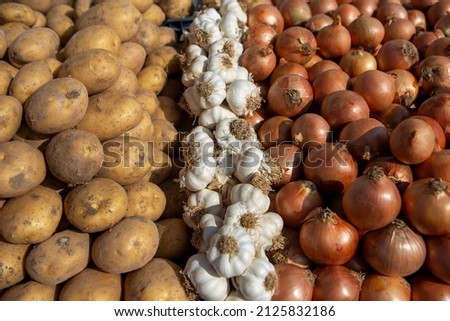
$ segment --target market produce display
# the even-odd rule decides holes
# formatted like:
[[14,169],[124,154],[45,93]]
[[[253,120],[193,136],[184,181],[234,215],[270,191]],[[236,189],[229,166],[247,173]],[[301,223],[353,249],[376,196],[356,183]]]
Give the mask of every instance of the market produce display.
[[450,53],[450,0],[237,0],[208,1],[140,0],[82,0],[0,1],[0,300],[79,300],[239,301],[450,300]]

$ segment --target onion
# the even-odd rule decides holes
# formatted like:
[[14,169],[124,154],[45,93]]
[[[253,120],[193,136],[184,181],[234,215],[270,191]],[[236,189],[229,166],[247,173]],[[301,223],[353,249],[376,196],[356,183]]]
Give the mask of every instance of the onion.
[[329,125],[325,118],[317,114],[313,113],[305,113],[297,118],[294,122],[291,129],[291,135],[293,143],[299,147],[306,150],[306,151],[310,148],[321,144],[329,141],[330,137],[332,133]]
[[417,179],[409,185],[403,194],[402,200],[403,204],[402,213],[406,220],[421,234],[439,236],[446,235],[450,235],[450,217],[448,214],[448,209],[450,206],[450,183],[433,178],[425,178],[421,179]]
[[437,39],[431,43],[430,44],[427,48],[425,52],[425,57],[434,56],[441,56],[450,57],[450,38],[448,37],[444,37],[446,38],[441,38]]
[[416,27],[415,29],[414,23],[407,19],[390,19],[385,25],[384,23],[385,34],[382,42],[385,43],[391,40],[399,39],[406,40],[410,40],[416,32]]
[[328,70],[333,69],[342,70],[340,66],[332,60],[327,59],[325,60],[318,61],[318,62],[308,69],[307,69],[310,81],[312,82],[321,74]]
[[373,15],[373,14],[377,8],[379,0],[354,0],[353,2],[356,7],[360,10],[361,14],[362,14],[369,17]]
[[264,80],[269,77],[272,72],[276,67],[277,61],[275,54],[272,49],[272,45],[265,47],[253,46],[246,48],[243,53],[240,57],[240,65],[248,70],[248,72],[252,74],[254,81],[260,81]]
[[333,18],[326,14],[317,14],[308,19],[304,25],[304,27],[311,31],[311,32],[316,33],[323,28],[332,24],[334,20]]
[[268,110],[274,114],[289,117],[294,117],[306,112],[311,105],[313,100],[313,89],[309,82],[302,76],[294,74],[286,74],[279,77],[270,87],[268,93]]
[[442,0],[435,3],[427,10],[426,15],[430,25],[434,26],[440,18],[450,13],[450,0]]
[[[272,1],[273,0],[243,0],[242,2],[245,6],[247,8],[247,12],[248,12],[254,8],[256,6],[262,4],[273,4]],[[275,2],[281,0],[274,0]]]
[[318,14],[321,13],[326,13],[333,12],[338,6],[336,0],[310,0],[309,3],[311,10],[312,15]]
[[303,166],[302,165],[302,151],[296,146],[292,144],[288,143],[281,143],[269,149],[269,156],[277,163],[281,170],[282,175],[280,179],[276,183],[272,184],[275,189],[279,189],[283,186],[292,181],[295,181],[300,179],[302,175]]
[[342,206],[346,216],[352,224],[362,231],[374,230],[382,228],[388,225],[396,218],[400,211],[401,207],[401,196],[395,184],[389,178],[380,167],[374,166],[367,170],[364,174],[355,179],[344,193],[342,201]]
[[349,85],[349,75],[343,71],[339,69],[330,69],[317,76],[314,80],[312,84],[313,89],[314,93],[314,101],[320,104],[324,99],[324,98],[333,93],[342,90],[346,90]]
[[427,22],[426,17],[424,12],[416,9],[409,9],[408,11],[407,9],[408,16],[408,20],[409,20],[414,24],[416,31],[426,31],[427,29]]
[[258,108],[258,109],[253,111],[249,114],[243,117],[255,130],[256,131],[258,131],[264,122],[268,117],[268,114],[265,108]]
[[448,255],[450,252],[450,236],[438,237],[431,237],[431,236],[426,239],[427,252],[426,263],[427,268],[437,277],[446,283],[450,284],[450,256]]
[[362,239],[363,251],[365,257],[369,264],[378,272],[388,276],[407,276],[412,274],[419,270],[425,262],[426,254],[426,246],[422,237],[411,229],[405,222],[399,219],[395,219],[392,223],[380,229],[368,232]]
[[360,301],[410,301],[411,293],[411,289],[410,285],[406,280],[406,279],[400,276],[388,276],[375,272],[371,272],[365,276],[362,285],[360,295]]
[[295,62],[303,65],[309,61],[314,55],[316,51],[317,47],[317,43],[315,38],[312,32],[304,27],[294,26],[286,29],[277,37],[275,45],[275,49],[277,54],[280,58],[284,58],[288,61]]
[[268,148],[284,142],[291,142],[291,129],[293,124],[293,120],[287,117],[276,115],[278,116],[273,116],[264,121],[257,133],[260,141],[264,149],[268,149]]
[[448,141],[450,138],[450,94],[442,94],[438,95],[432,96],[422,102],[422,103],[419,107],[418,114],[428,116],[436,120],[441,126],[444,130]]
[[297,26],[305,22],[310,19],[312,15],[310,6],[307,1],[303,0],[282,0],[278,6],[278,8],[282,15],[284,20],[284,29],[292,26]]
[[367,262],[362,252],[362,247],[360,243],[356,252],[352,258],[344,264],[344,266],[350,269],[359,273],[366,273],[372,270],[370,266]]
[[357,7],[350,3],[342,3],[336,9],[333,13],[331,17],[336,18],[337,15],[341,16],[342,25],[346,27],[352,22],[359,16],[362,15],[360,11]]
[[445,149],[446,143],[446,137],[444,131],[438,122],[434,119],[428,116],[422,115],[415,115],[411,117],[414,118],[422,120],[428,123],[432,128],[434,132],[435,138],[435,145],[434,152],[444,149]]
[[320,113],[326,120],[333,130],[341,129],[346,125],[355,120],[369,117],[370,112],[369,107],[363,97],[356,92],[349,90],[341,90],[330,94],[324,98],[320,107]]
[[415,71],[416,76],[419,80],[420,86],[420,91],[426,94],[430,94],[435,88],[442,87],[450,87],[450,59],[446,57],[440,56],[430,56],[423,59],[418,65]]
[[412,67],[419,62],[419,55],[417,49],[410,41],[406,40],[398,39],[390,40],[383,44],[377,53],[376,57],[378,69],[383,71],[387,71],[395,69],[408,69]]
[[298,229],[305,218],[313,209],[323,206],[323,200],[315,185],[311,182],[306,180],[297,180],[284,185],[276,194],[275,199],[275,210],[283,219],[284,224],[292,228]]
[[430,274],[417,274],[412,277],[410,282],[411,288],[411,301],[450,301],[450,285],[443,282],[434,276]]
[[331,58],[338,57],[342,56],[350,50],[351,46],[351,39],[350,34],[346,27],[343,26],[341,22],[341,18],[338,14],[334,21],[331,25],[325,27],[318,31],[316,36],[317,44],[320,53],[323,57],[327,58]]
[[300,245],[305,254],[314,262],[320,264],[329,265],[334,264],[338,265],[343,264],[350,260],[357,250],[359,237],[358,232],[352,225],[340,217],[334,212],[327,208],[317,207],[308,214],[301,225],[299,237],[300,241]]
[[377,9],[375,18],[376,17],[381,23],[385,24],[390,20],[394,18],[401,19],[408,19],[408,15],[407,10],[402,4],[393,2],[387,2],[383,4],[381,4]]
[[356,77],[353,86],[353,90],[361,95],[366,101],[369,107],[372,112],[380,112],[390,107],[395,97],[395,80],[388,74],[379,70],[369,70]]
[[307,70],[311,68],[313,66],[318,62],[322,61],[323,59],[319,54],[315,53],[311,58],[310,60],[309,60],[305,63],[303,65]]
[[352,22],[348,27],[351,37],[352,48],[362,47],[367,51],[371,52],[380,45],[384,37],[385,32],[383,24],[376,18],[367,16],[361,15]]
[[443,16],[436,22],[436,23],[434,27],[435,31],[437,29],[440,29],[446,37],[450,37],[450,15],[448,14]]
[[296,74],[301,76],[305,78],[305,79],[309,79],[309,75],[308,72],[304,66],[294,62],[289,62],[287,61],[283,58],[281,58],[278,65],[276,66],[271,75],[270,79],[270,83],[272,84],[274,83],[276,79],[285,74]]
[[272,301],[310,301],[312,298],[314,277],[310,270],[299,267],[293,264],[282,263],[280,264],[275,264],[275,268],[278,278],[278,283],[275,289],[275,291],[272,297]]
[[248,28],[243,36],[243,44],[245,49],[252,46],[267,47],[271,44],[273,45],[275,40],[275,36],[277,35],[276,31],[271,27],[265,24],[261,23]]
[[418,95],[419,91],[419,85],[416,79],[412,73],[404,69],[392,69],[386,73],[395,78],[395,92],[394,103],[400,104],[407,107],[411,106],[416,99]]
[[425,121],[415,118],[408,118],[399,123],[391,132],[389,144],[392,154],[401,161],[406,164],[418,164],[428,159],[434,151],[435,145],[435,135],[432,127]]
[[304,174],[306,179],[313,182],[321,193],[328,195],[343,193],[351,183],[356,179],[358,172],[358,167],[356,162],[344,145],[337,143],[324,143],[319,146],[313,147],[308,151],[307,157],[304,161]]
[[377,70],[377,61],[375,57],[370,53],[361,49],[350,49],[347,53],[342,56],[339,62],[340,67],[351,77],[355,77],[359,75],[368,70]]
[[252,8],[248,13],[248,19],[247,24],[249,28],[255,25],[262,23],[271,26],[277,33],[277,34],[281,33],[284,29],[284,22],[283,17],[277,7],[271,4],[267,3],[263,3]]
[[415,165],[413,169],[414,175],[416,179],[425,178],[432,178],[441,179],[445,181],[450,182],[450,150],[446,149],[433,153],[427,160],[422,163]]
[[411,168],[409,165],[402,163],[395,158],[391,156],[383,156],[381,157],[373,158],[366,164],[363,172],[367,172],[370,168],[375,166],[380,167],[384,171],[385,175],[389,177],[395,184],[401,193],[412,183],[413,179],[413,173]]
[[388,129],[392,129],[396,127],[400,122],[407,118],[411,116],[410,110],[406,107],[400,104],[393,103],[391,106],[382,112],[377,113],[373,113],[371,116],[381,121]]
[[439,29],[435,30],[437,31],[428,31],[420,32],[420,31],[413,36],[412,41],[412,42],[417,49],[419,53],[420,57],[424,57],[425,55],[426,50],[431,43],[437,39],[444,37],[444,36],[443,32]]
[[313,291],[312,300],[317,301],[357,301],[359,297],[362,281],[361,275],[352,270],[341,265],[331,265],[327,266],[319,266],[314,269],[313,272],[316,277]]
[[387,154],[389,147],[389,134],[387,129],[383,123],[373,118],[364,118],[355,120],[347,124],[340,133],[339,138],[340,141],[347,141],[349,150],[357,161],[368,161],[375,157]]
[[411,0],[411,2],[412,8],[423,11],[427,10],[435,3],[439,1],[440,0]]

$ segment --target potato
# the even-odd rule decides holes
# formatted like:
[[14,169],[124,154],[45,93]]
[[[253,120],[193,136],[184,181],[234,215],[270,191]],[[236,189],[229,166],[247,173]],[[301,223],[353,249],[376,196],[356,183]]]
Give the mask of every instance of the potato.
[[41,61],[45,63],[49,66],[54,78],[56,78],[59,72],[59,70],[62,64],[61,60],[60,62],[56,57],[49,57]]
[[138,88],[135,95],[137,100],[139,101],[144,111],[147,111],[153,119],[155,119],[154,115],[155,111],[159,108],[159,101],[157,95],[153,90],[145,88],[139,88],[138,86]]
[[91,7],[76,20],[76,26],[78,31],[89,26],[102,24],[111,26],[118,34],[122,42],[128,41],[137,31],[142,21],[142,13],[128,1],[107,1],[95,5]]
[[142,180],[151,182],[158,185],[167,179],[170,175],[172,170],[173,162],[170,156],[163,152],[157,149],[153,149],[152,169]]
[[166,18],[166,17],[163,11],[159,5],[155,3],[153,3],[149,8],[142,13],[143,20],[148,20],[154,23],[159,26],[160,26],[165,22]]
[[64,199],[64,209],[65,215],[70,222],[81,231],[90,233],[103,231],[111,227],[120,221],[124,217],[127,210],[128,200],[127,194],[124,188],[117,183],[109,179],[103,178],[95,178],[87,183],[76,187],[69,192]]
[[6,42],[8,47],[19,35],[26,31],[30,29],[30,27],[22,23],[18,22],[10,22],[3,25],[0,25],[0,30],[4,32],[6,38]]
[[140,25],[138,30],[130,39],[130,41],[133,41],[142,45],[148,54],[159,46],[160,39],[159,38],[159,29],[158,25],[157,25],[152,22],[148,20],[143,20]]
[[72,77],[77,79],[85,85],[90,95],[102,92],[109,87],[118,79],[120,72],[120,63],[118,58],[112,53],[104,49],[90,49],[78,53],[71,56],[63,62],[58,75],[60,77]]
[[174,218],[181,218],[183,211],[183,205],[186,203],[188,196],[186,192],[180,188],[179,182],[171,178],[169,178],[163,182],[159,185],[168,199],[171,199],[167,203],[163,213],[160,218],[161,220],[165,219]]
[[119,223],[118,223],[108,230],[104,232],[96,238],[92,246],[92,257],[93,261],[98,268],[106,272],[113,273],[126,273],[137,269],[143,266],[153,258],[156,252],[159,241],[159,235],[155,223],[146,217],[140,216],[124,217]]
[[[75,23],[69,14],[61,14],[57,12],[59,5],[54,11],[50,10],[47,14],[46,19],[47,17],[47,22],[46,27],[50,28],[56,32],[60,38],[61,44],[66,44],[69,39],[73,36],[76,31]],[[63,9],[69,6],[63,5]],[[71,14],[73,17],[73,13]],[[73,12],[73,8],[72,11]]]
[[143,216],[147,217],[153,221],[156,221],[162,214],[166,205],[166,196],[159,186],[151,182],[139,181],[135,183],[128,185],[125,188],[128,198],[128,207],[125,216]]
[[112,27],[105,25],[92,25],[76,32],[69,40],[66,44],[63,51],[64,57],[67,58],[73,55],[90,49],[104,49],[116,55],[118,55],[121,44],[121,40],[118,34]]
[[64,182],[74,184],[83,184],[91,180],[100,169],[103,161],[103,148],[99,139],[93,134],[87,131],[74,129],[70,129],[59,133],[51,139],[46,149],[45,155],[50,172],[58,179]]
[[189,17],[191,15],[192,5],[192,0],[160,0],[159,5],[164,12],[166,16],[166,18],[171,19],[176,19]]
[[31,26],[35,24],[36,20],[36,16],[34,10],[27,5],[18,3],[8,2],[10,3],[4,3],[0,4],[0,24],[4,24],[10,22],[19,22],[31,27]]
[[166,26],[161,26],[159,27],[160,41],[160,46],[171,46],[175,47],[176,46],[178,41],[178,37],[175,31],[175,30],[170,27]]
[[143,141],[149,142],[151,141],[153,137],[154,129],[151,117],[148,112],[144,111],[143,116],[141,120],[136,126],[125,133],[131,137],[134,137],[139,139]]
[[24,108],[25,120],[32,130],[38,133],[49,134],[53,134],[75,127],[83,117],[88,107],[88,92],[84,84],[75,78],[67,77],[53,79],[37,89],[24,104]]
[[22,117],[23,111],[22,104],[15,98],[11,96],[4,95],[0,95],[0,143],[4,143],[10,140],[15,134],[19,128],[21,124]]
[[16,0],[15,2],[26,4],[34,10],[44,13],[48,12],[52,7],[60,5],[72,5],[74,1],[75,0]]
[[13,76],[10,71],[6,70],[7,69],[0,68],[0,95],[5,95],[7,94],[11,83],[13,78]]
[[156,223],[160,237],[158,249],[155,255],[157,257],[169,259],[175,261],[184,258],[192,247],[190,241],[191,237],[191,233],[190,229],[183,220],[182,218],[170,218],[157,221]]
[[146,56],[145,48],[141,45],[134,42],[131,41],[122,43],[119,49],[118,55],[121,65],[130,69],[137,75],[144,65]]
[[69,3],[62,3],[60,4],[56,4],[53,6],[47,11],[46,12],[46,16],[49,17],[55,15],[62,15],[66,16],[72,20],[75,20],[75,10],[71,4]]
[[171,122],[165,119],[153,119],[154,133],[153,140],[152,140],[154,148],[159,149],[170,155],[172,154],[174,150],[178,147],[178,132]]
[[8,46],[8,44],[6,36],[4,31],[2,30],[0,30],[0,59],[3,58],[7,50]]
[[170,46],[162,46],[155,49],[148,54],[145,62],[145,66],[152,65],[157,65],[163,68],[166,72],[168,76],[172,76],[176,74],[180,71],[178,52],[174,47]]
[[122,66],[120,66],[120,73],[118,78],[108,89],[108,90],[115,91],[124,91],[134,95],[138,87],[137,77],[135,73],[130,69],[126,67]]
[[31,190],[40,184],[44,179],[46,175],[46,168],[44,156],[39,150],[26,142],[16,141],[11,141],[0,144],[0,198],[9,198],[21,195]]
[[83,14],[89,10],[92,4],[92,0],[75,0],[74,4],[73,4],[75,12],[76,19],[77,19]]
[[53,75],[49,67],[45,62],[39,61],[35,61],[26,64],[19,70],[14,78],[11,83],[9,90],[9,95],[13,96],[19,100],[22,104],[40,87],[47,83],[53,79]]
[[13,66],[7,62],[3,60],[0,60],[0,69],[4,71],[8,72],[14,77],[17,73],[19,69]]
[[30,245],[26,244],[15,244],[9,243],[5,241],[0,238],[0,289],[4,289],[14,285],[18,283],[24,279],[26,274],[24,267],[24,262]]
[[152,64],[143,68],[137,75],[138,83],[138,87],[153,90],[158,95],[164,87],[168,77],[166,71],[158,65]]
[[[148,9],[149,6],[153,4],[153,0],[128,0],[129,2],[141,12],[142,12]],[[94,0],[93,3],[96,4],[107,1],[111,1],[109,0]]]
[[7,241],[11,243],[36,244],[44,241],[50,237],[55,231],[61,218],[63,205],[61,196],[55,191],[49,188],[42,186],[37,186],[36,188],[20,196],[10,199],[4,206],[0,214],[0,235]]
[[104,159],[102,167],[96,175],[98,177],[109,178],[115,181],[121,185],[127,185],[132,184],[138,181],[148,173],[151,169],[151,163],[152,147],[150,143],[127,135],[123,135],[103,142],[103,147]]
[[47,23],[47,19],[45,15],[42,13],[38,11],[35,11],[36,19],[35,23],[33,24],[32,28],[39,27],[45,27]]
[[56,285],[45,285],[41,283],[37,282],[33,280],[30,280],[25,282],[17,284],[7,289],[0,298],[0,301],[56,301],[57,297]]
[[173,126],[178,126],[181,122],[186,116],[179,107],[177,102],[172,98],[167,96],[160,96],[162,95],[158,96],[158,100],[160,101],[160,106],[164,114],[165,119],[175,125]]
[[22,122],[19,129],[15,134],[12,139],[14,141],[20,141],[25,142],[31,145],[39,150],[44,153],[47,145],[52,137],[52,135],[42,134],[37,133],[32,130],[26,123],[27,122]]
[[48,27],[39,27],[35,28],[32,28],[18,35],[9,45],[8,54],[9,61],[16,67],[20,67],[29,62],[41,60],[56,55],[58,49],[60,44],[60,39],[57,33]]
[[59,301],[120,301],[121,299],[122,287],[120,274],[105,273],[94,268],[87,268],[64,283],[64,284],[59,295]]
[[89,234],[71,230],[65,230],[56,233],[46,240],[30,250],[25,261],[25,267],[28,274],[34,280],[49,285],[55,285],[63,282],[80,272],[86,267],[89,261],[89,251],[90,239]]
[[124,299],[128,301],[188,301],[189,297],[186,292],[184,285],[185,281],[181,273],[182,268],[175,263],[169,260],[161,258],[155,258],[140,269],[131,272],[126,275],[124,285]]
[[106,90],[105,92],[90,96],[87,111],[75,128],[89,131],[93,133],[102,141],[114,138],[131,129],[138,125],[142,118],[143,110],[141,105],[135,96],[123,91],[118,91]]

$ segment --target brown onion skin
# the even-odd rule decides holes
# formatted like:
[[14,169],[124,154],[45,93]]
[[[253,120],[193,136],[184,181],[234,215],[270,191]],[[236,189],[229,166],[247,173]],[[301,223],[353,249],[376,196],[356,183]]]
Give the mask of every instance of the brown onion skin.
[[411,0],[412,9],[413,8],[419,10],[424,11],[428,10],[433,4],[439,1],[440,0]]
[[412,170],[410,166],[399,161],[395,157],[391,156],[383,156],[381,157],[374,158],[367,163],[364,168],[363,172],[366,172],[370,167],[377,166],[381,168],[384,172],[395,184],[401,193],[412,183],[414,178]]
[[313,183],[305,180],[297,180],[289,183],[283,186],[277,193],[275,197],[275,210],[283,219],[284,224],[292,228],[299,229],[306,216],[314,209],[318,207],[322,207],[324,204],[322,197]]
[[425,52],[425,57],[434,56],[441,56],[450,57],[450,38],[448,37],[444,37],[446,38],[441,38],[437,39],[430,44],[427,48]]
[[302,163],[303,158],[301,149],[294,145],[290,143],[282,143],[270,148],[269,149],[269,156],[274,159],[280,167],[283,174],[280,180],[273,184],[274,189],[279,189],[290,182],[298,180],[302,177],[303,168]]
[[344,264],[344,266],[356,272],[361,273],[367,273],[372,270],[370,266],[367,262],[362,252],[362,249],[361,242],[359,242],[358,248],[356,252],[351,259]]
[[331,129],[327,121],[321,116],[317,114],[313,113],[305,113],[297,118],[294,122],[291,129],[291,135],[293,143],[299,147],[307,150],[312,147],[327,142],[331,139]]
[[431,43],[437,39],[441,38],[445,36],[442,31],[440,29],[433,31],[426,31],[420,32],[420,31],[414,35],[411,41],[417,49],[421,58],[424,58],[426,50]]
[[409,9],[408,11],[407,9],[408,15],[408,20],[409,20],[414,24],[416,31],[423,31],[427,30],[427,22],[426,17],[424,12],[416,9]]
[[280,58],[284,58],[288,61],[295,62],[304,65],[313,57],[316,52],[317,46],[317,42],[315,38],[313,33],[309,30],[303,27],[298,26],[294,26],[286,29],[282,32],[278,36],[275,43],[275,49],[276,53]]
[[377,9],[379,0],[356,0],[352,2],[354,3],[354,5],[360,10],[361,14],[362,14],[369,17],[373,15],[376,10]]
[[403,194],[402,199],[402,214],[406,221],[420,233],[424,235],[439,236],[450,235],[450,218],[448,214],[448,209],[450,205],[450,183],[433,178],[424,178],[422,179],[417,179],[409,185]]
[[269,117],[267,112],[266,109],[262,108],[257,108],[259,109],[255,110],[251,113],[242,118],[249,122],[252,127],[258,132],[265,120]]
[[442,0],[435,3],[427,10],[426,15],[430,25],[434,26],[440,18],[450,13],[450,1],[448,0]]
[[312,82],[321,74],[328,70],[333,69],[342,70],[340,66],[335,62],[331,60],[327,59],[319,61],[311,67],[307,69],[309,77],[309,80]]
[[395,80],[385,72],[378,70],[368,70],[355,78],[353,84],[353,90],[361,95],[367,103],[371,112],[381,112],[389,107],[393,103],[395,96]]
[[304,66],[297,63],[291,62],[286,61],[284,58],[281,58],[278,64],[273,71],[270,77],[270,83],[272,84],[274,83],[276,79],[285,74],[296,74],[301,76],[305,78],[305,79],[309,79],[309,75],[307,70]]
[[322,56],[326,58],[330,58],[341,57],[350,50],[351,46],[351,39],[350,34],[346,27],[342,25],[341,16],[337,15],[332,24],[323,28],[317,32],[316,39],[319,52]]
[[334,19],[337,15],[341,15],[342,25],[346,27],[352,22],[359,16],[362,15],[360,11],[357,7],[350,3],[342,3],[336,9],[333,13],[332,16]]
[[450,285],[442,281],[429,273],[416,273],[412,278],[410,282],[411,288],[411,301],[450,301]]
[[410,110],[406,107],[400,104],[393,103],[390,107],[382,112],[378,113],[373,113],[371,116],[379,120],[390,130],[394,128],[402,121],[411,116]]
[[299,25],[307,21],[312,16],[311,9],[308,3],[304,0],[282,0],[277,7],[281,13],[283,17],[284,21],[284,28],[286,28]]
[[403,163],[412,165],[421,163],[428,159],[434,151],[435,147],[435,135],[432,127],[426,121],[416,118],[407,118],[400,123],[392,130],[389,143],[391,152],[393,155]]
[[[342,201],[343,210],[350,222],[362,232],[380,229],[388,225],[397,217],[400,212],[401,206],[401,196],[399,191],[395,184],[386,176],[381,168],[374,166],[353,181],[344,193]],[[364,198],[357,201],[362,195]]]
[[264,149],[268,149],[268,148],[284,142],[291,142],[291,129],[294,122],[293,120],[289,118],[284,116],[277,115],[269,118],[263,123],[257,132],[258,137]]
[[421,235],[416,233],[403,221],[399,219],[395,219],[392,223],[380,229],[371,231],[365,234],[362,240],[363,252],[366,259],[373,269],[380,273],[390,276],[407,276],[416,272],[421,268],[425,261],[426,255],[426,246],[424,240]]
[[362,282],[360,275],[354,271],[341,265],[331,265],[327,266],[319,266],[314,268],[313,272],[316,277],[312,298],[313,301],[358,301]]
[[294,117],[306,112],[307,112],[313,101],[313,89],[308,80],[301,76],[296,74],[286,74],[279,77],[270,87],[268,93],[268,111],[276,115],[280,115],[288,117]]
[[341,70],[337,69],[330,69],[317,76],[313,82],[312,85],[314,93],[314,101],[319,104],[329,95],[337,91],[349,89],[349,82],[350,78],[348,74]]
[[261,23],[248,28],[243,37],[243,42],[244,48],[247,48],[253,46],[266,47],[270,45],[274,45],[275,40],[275,36],[277,35],[276,31],[271,27],[265,24]]
[[422,120],[428,123],[432,128],[434,132],[435,136],[435,145],[434,152],[444,149],[445,149],[446,143],[446,138],[444,130],[442,128],[438,122],[434,119],[428,116],[422,115],[415,115],[411,117],[414,118]]
[[258,24],[262,23],[266,24],[270,26],[279,34],[284,30],[284,21],[283,17],[281,13],[277,7],[271,4],[267,3],[262,4],[258,5],[251,9],[248,13],[248,23],[247,21],[248,28]]
[[441,94],[429,97],[419,106],[418,114],[428,116],[436,120],[441,126],[444,130],[448,141],[450,138],[450,93],[448,94]]
[[368,70],[377,70],[377,61],[375,57],[370,53],[361,49],[356,49],[351,49],[345,54],[340,58],[339,65],[341,66],[342,70],[346,72],[350,77],[355,77],[359,75]]
[[382,71],[389,71],[395,69],[403,69],[407,70],[415,66],[419,61],[419,54],[417,49],[410,41],[402,39],[396,39],[385,42],[378,51],[376,56],[378,69]]
[[448,57],[440,56],[428,56],[423,59],[417,66],[415,70],[415,74],[420,83],[420,91],[425,94],[431,94],[433,90],[439,87],[450,87],[450,60]]
[[387,276],[376,272],[372,272],[365,275],[362,285],[359,300],[362,301],[410,301],[411,297],[411,286],[405,278],[398,276]]
[[408,17],[407,9],[401,4],[398,3],[388,2],[381,5],[377,8],[376,15],[375,17],[382,23],[384,24],[388,22],[389,20],[394,18],[401,19],[407,19]]
[[356,179],[358,172],[358,166],[356,161],[346,148],[340,144],[330,143],[326,143],[319,146],[312,147],[308,152],[308,154],[304,162],[304,175],[306,179],[312,181],[323,195],[329,195],[338,194],[344,192],[352,182]]
[[450,256],[448,255],[450,252],[450,236],[436,237],[429,236],[426,239],[427,252],[426,263],[428,270],[441,280],[450,285]]
[[301,268],[293,264],[284,263],[274,264],[278,279],[278,284],[272,297],[272,301],[309,301],[312,299],[313,287],[313,277],[310,270]]
[[416,179],[427,178],[432,178],[441,179],[445,181],[450,182],[450,149],[445,149],[440,151],[433,153],[427,160],[422,163],[415,165],[413,169],[414,175]]
[[351,37],[352,48],[356,48],[361,47],[365,50],[371,52],[377,48],[381,43],[384,37],[385,32],[383,24],[377,19],[373,17],[367,16],[362,15],[353,21],[348,27]]
[[385,125],[379,121],[373,118],[364,118],[355,120],[347,124],[342,130],[339,135],[339,141],[347,141],[348,147],[350,152],[354,156],[356,160],[363,162],[368,161],[378,156],[382,156],[387,154],[389,150],[389,132]]
[[359,235],[355,227],[340,217],[334,212],[327,208],[318,207],[310,211],[305,218],[300,228],[299,238],[301,247],[303,251],[310,259],[316,263],[326,265],[340,265],[345,263],[351,259],[356,252],[358,247]]
[[329,13],[335,11],[338,6],[336,0],[310,0],[309,3],[311,10],[312,15],[318,14],[321,13]]
[[388,71],[387,70],[387,74],[395,78],[395,95],[393,103],[401,104],[406,107],[408,107],[412,105],[418,96],[419,92],[419,85],[416,79],[413,74],[409,71],[404,69],[392,69]]
[[313,16],[305,22],[304,27],[306,28],[315,34],[323,28],[332,24],[334,20],[333,18],[326,14],[317,14]]
[[265,47],[253,46],[246,48],[243,53],[240,57],[240,65],[246,68],[252,75],[254,81],[262,81],[268,78],[275,68],[277,63],[277,59],[271,45]]
[[315,53],[311,58],[311,59],[307,61],[307,62],[302,65],[308,70],[316,64],[316,63],[321,61],[324,60],[319,54]]
[[438,29],[441,30],[446,37],[450,37],[450,15],[448,14],[443,16],[436,22],[434,28],[436,30]]
[[323,100],[320,109],[320,113],[325,119],[333,130],[339,130],[352,121],[369,117],[370,113],[369,107],[363,97],[356,92],[349,90],[341,90],[330,94]]
[[393,19],[384,24],[385,34],[382,42],[385,43],[391,40],[399,39],[406,40],[410,40],[416,32],[416,27],[415,29],[414,23],[407,19]]

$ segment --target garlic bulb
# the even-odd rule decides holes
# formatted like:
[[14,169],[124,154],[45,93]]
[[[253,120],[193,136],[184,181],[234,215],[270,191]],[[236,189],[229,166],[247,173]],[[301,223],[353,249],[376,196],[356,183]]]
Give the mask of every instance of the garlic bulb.
[[249,122],[241,118],[228,118],[222,120],[217,123],[214,133],[217,143],[222,149],[230,149],[238,152],[242,150],[242,149],[251,145],[256,146],[259,144],[256,132]]
[[[251,81],[251,75],[246,68],[242,67],[243,66],[238,66],[236,80],[240,79],[243,80],[247,80]],[[262,99],[261,100],[262,102]]]
[[232,12],[229,12],[224,15],[223,15],[221,20],[219,24],[219,27],[223,35],[228,38],[237,40],[241,40],[245,30],[246,30],[245,25],[239,18],[236,14]]
[[256,147],[249,147],[243,151],[237,163],[236,170],[234,176],[242,183],[250,183],[255,174],[257,173],[262,165],[264,158],[264,153],[260,148]]
[[225,83],[228,84],[232,82],[236,79],[238,71],[238,64],[237,60],[232,58],[231,56],[226,53],[222,52],[223,53],[217,53],[209,57],[207,69],[209,71],[211,71],[221,76]]
[[221,7],[220,5],[219,11],[223,18],[224,15],[231,13],[235,15],[244,27],[247,24],[248,18],[246,11],[243,8],[240,2],[236,0],[228,1],[224,1],[222,0]]
[[221,32],[219,25],[215,21],[208,19],[203,19],[198,22],[191,24],[190,28],[193,30],[188,34],[189,43],[196,44],[201,47],[207,50],[211,44],[223,37],[222,30]]
[[221,194],[215,191],[208,189],[203,189],[199,191],[190,195],[188,198],[186,203],[183,207],[184,212],[182,216],[184,221],[189,227],[194,228],[198,226],[200,221],[203,216],[208,213],[222,218],[225,210],[223,205],[222,200]]
[[186,263],[183,273],[184,273],[192,284],[198,294],[203,300],[216,301],[223,301],[228,295],[230,291],[230,284],[228,279],[218,274],[208,260],[205,254],[199,253],[190,257]]
[[227,93],[226,88],[226,84],[222,77],[218,74],[212,71],[206,71],[199,76],[195,81],[193,87],[199,97],[199,104],[202,109],[208,109],[222,104],[226,97]]
[[255,186],[251,184],[246,183],[242,183],[234,186],[231,190],[230,195],[231,203],[236,203],[240,202],[249,203],[251,207],[255,207],[258,209],[254,211],[259,214],[266,213],[270,206],[270,199],[268,195],[264,194],[264,192]]
[[220,39],[212,44],[209,48],[208,56],[211,57],[218,53],[224,53],[228,54],[231,58],[237,61],[242,54],[244,49],[242,43],[234,39],[223,37],[224,38]]
[[212,182],[216,172],[216,163],[214,157],[206,155],[201,155],[199,158],[191,162],[190,166],[181,169],[179,174],[180,186],[186,188],[192,192],[196,192],[206,188]]
[[219,217],[212,214],[207,213],[201,218],[199,228],[200,233],[201,231],[202,241],[201,246],[197,248],[201,251],[205,252],[209,248],[211,239],[218,231],[223,224],[223,220]]
[[216,157],[216,161],[217,165],[215,177],[211,183],[208,187],[215,190],[220,190],[230,181],[235,170],[238,157],[237,152],[229,149],[225,150],[220,150]]
[[200,115],[198,119],[198,124],[202,126],[212,130],[216,128],[217,123],[225,119],[237,119],[237,117],[226,105],[222,104],[223,105],[213,107],[209,109],[203,111]]
[[184,91],[180,100],[179,105],[179,106],[189,114],[193,116],[199,116],[202,112],[203,110],[200,105],[200,99],[197,93],[193,87],[187,87]]
[[199,55],[191,60],[189,63],[187,61],[182,63],[181,67],[182,71],[181,80],[183,85],[187,87],[193,86],[195,81],[201,74],[207,70],[208,65],[209,61],[207,56],[203,55]]
[[220,275],[227,278],[235,277],[243,273],[253,260],[256,252],[251,236],[241,227],[230,225],[223,225],[214,236],[213,235],[210,241],[210,247],[206,253],[208,260],[218,273]]
[[227,90],[226,99],[230,108],[236,115],[241,116],[245,116],[249,114],[253,111],[261,107],[262,100],[261,96],[260,89],[255,83],[249,80],[241,79],[237,79],[229,85]]

